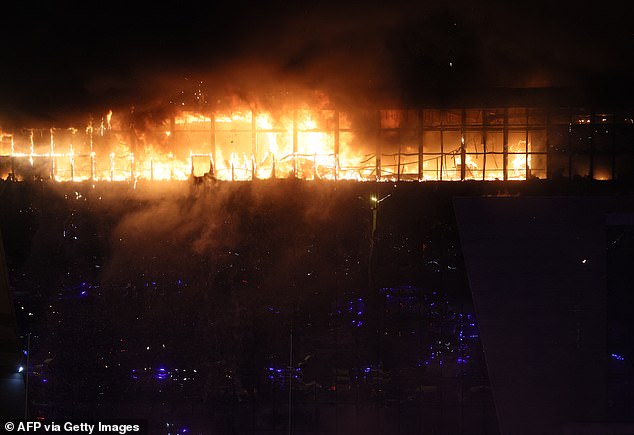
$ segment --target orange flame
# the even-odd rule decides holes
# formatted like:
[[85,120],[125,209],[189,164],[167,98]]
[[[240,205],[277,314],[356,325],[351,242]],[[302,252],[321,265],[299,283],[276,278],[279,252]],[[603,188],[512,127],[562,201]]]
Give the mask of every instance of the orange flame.
[[[466,172],[466,178],[483,178],[483,163],[466,153],[463,169],[462,158],[455,150],[438,156],[420,157],[416,144],[398,143],[397,152],[377,155],[377,146],[366,138],[357,135],[347,114],[325,109],[300,109],[276,112],[238,108],[211,114],[184,111],[171,120],[142,131],[130,130],[123,117],[108,111],[96,131],[90,123],[85,129],[51,129],[36,138],[32,129],[25,143],[17,141],[15,135],[0,132],[0,157],[26,158],[32,168],[40,161],[47,163],[49,176],[58,181],[85,181],[185,180],[192,176],[210,175],[219,180],[245,180],[293,177],[308,180],[397,180],[409,174],[409,179],[442,180],[461,179],[461,168]],[[509,145],[507,179],[527,179],[530,173],[532,144],[520,141]],[[487,163],[485,179],[503,178],[503,171]],[[395,129],[399,126],[386,125],[385,129]]]

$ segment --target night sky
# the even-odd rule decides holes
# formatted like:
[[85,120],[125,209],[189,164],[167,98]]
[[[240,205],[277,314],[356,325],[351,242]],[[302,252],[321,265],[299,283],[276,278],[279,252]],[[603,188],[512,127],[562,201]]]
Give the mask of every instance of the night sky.
[[615,2],[601,2],[588,7],[570,2],[533,2],[501,4],[453,1],[434,4],[392,1],[356,3],[347,2],[179,2],[171,4],[143,2],[114,2],[70,4],[23,2],[18,5],[2,5],[0,88],[0,115],[5,126],[38,119],[57,123],[69,117],[110,107],[165,105],[182,91],[190,92],[201,80],[210,96],[237,94],[248,100],[255,94],[321,90],[337,103],[369,101],[386,98],[406,104],[449,104],[465,94],[479,95],[500,88],[539,88],[548,87],[581,89],[592,97],[598,94],[627,101],[632,96],[634,63],[633,6]]

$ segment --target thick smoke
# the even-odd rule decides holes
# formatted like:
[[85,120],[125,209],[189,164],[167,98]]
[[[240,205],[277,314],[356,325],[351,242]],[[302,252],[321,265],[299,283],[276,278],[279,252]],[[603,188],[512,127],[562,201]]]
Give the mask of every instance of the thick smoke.
[[97,12],[79,9],[70,11],[56,4],[37,11],[19,10],[9,15],[1,37],[14,42],[3,54],[3,66],[0,79],[2,126],[44,124],[61,126],[89,112],[100,113],[108,109],[127,110],[132,104],[144,111],[168,106],[184,92],[190,94],[202,81],[211,105],[230,96],[255,104],[305,98],[313,91],[322,91],[340,108],[365,106],[461,104],[469,95],[481,96],[496,88],[572,86],[596,89],[611,83],[632,88],[631,33],[625,10],[608,6],[597,11],[564,2],[544,8],[535,3],[503,7],[486,3],[458,2],[431,5],[397,1],[359,4],[316,2],[312,5],[265,3],[244,7],[240,3],[183,4],[167,7],[105,7]]
[[[333,217],[341,213],[365,212],[362,202],[355,199],[359,206],[346,209],[343,203],[354,197],[354,192],[343,192],[318,186],[314,189],[290,181],[274,185],[267,182],[240,185],[221,184],[213,188],[193,185],[189,188],[162,186],[140,186],[126,199],[102,196],[97,202],[92,194],[94,206],[113,218],[107,243],[108,261],[100,275],[102,283],[123,286],[155,281],[175,282],[179,279],[190,279],[192,287],[205,288],[211,296],[220,292],[256,292],[255,298],[269,298],[290,291],[293,280],[300,281],[306,278],[301,272],[310,265],[302,263],[308,256],[328,264],[311,265],[318,270],[334,270],[342,259],[337,257],[341,247],[337,248],[342,239],[360,237],[352,245],[363,251],[367,228],[362,219],[340,220],[342,227],[333,226]],[[310,251],[315,243],[328,252],[318,256]],[[354,221],[355,228],[347,227]]]

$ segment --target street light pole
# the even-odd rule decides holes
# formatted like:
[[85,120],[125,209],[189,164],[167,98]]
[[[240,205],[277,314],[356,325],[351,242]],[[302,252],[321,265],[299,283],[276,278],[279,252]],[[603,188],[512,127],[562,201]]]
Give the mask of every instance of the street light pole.
[[378,198],[378,195],[374,195],[370,198],[371,202],[372,218],[372,227],[370,243],[369,261],[368,272],[368,278],[369,288],[372,293],[372,264],[373,256],[377,225],[377,219],[379,204],[386,199],[391,196],[391,193],[381,198]]
[[291,325],[290,333],[289,348],[289,379],[288,402],[288,434],[291,435],[292,433],[292,379],[294,374],[293,365],[293,330]]
[[[368,265],[368,285],[370,312],[374,313],[372,321],[374,327],[377,334],[377,340],[381,340],[379,330],[380,325],[379,318],[380,310],[378,306],[378,299],[375,294],[373,276],[373,267],[372,269],[374,254],[374,248],[376,236],[378,213],[379,204],[386,199],[391,196],[391,193],[381,198],[377,194],[370,197],[372,214],[372,225]],[[379,357],[380,351],[377,352],[377,357]]]

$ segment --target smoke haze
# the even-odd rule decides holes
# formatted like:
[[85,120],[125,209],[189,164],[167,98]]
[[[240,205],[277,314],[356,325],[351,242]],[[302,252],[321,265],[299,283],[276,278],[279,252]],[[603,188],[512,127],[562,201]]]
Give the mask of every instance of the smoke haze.
[[464,94],[483,92],[500,87],[530,87],[570,86],[601,90],[610,84],[631,88],[633,36],[628,21],[632,6],[605,5],[589,9],[567,2],[550,5],[530,4],[507,6],[456,2],[432,5],[398,2],[354,4],[321,2],[312,4],[265,3],[252,5],[195,2],[164,6],[104,4],[97,10],[52,4],[40,7],[18,6],[7,7],[1,36],[5,43],[0,81],[0,108],[6,125],[39,121],[58,124],[91,111],[102,112],[105,108],[162,107],[202,86],[212,102],[233,94],[252,101],[281,96],[323,91],[337,104],[374,104],[389,100],[397,104],[435,104],[456,101]]

